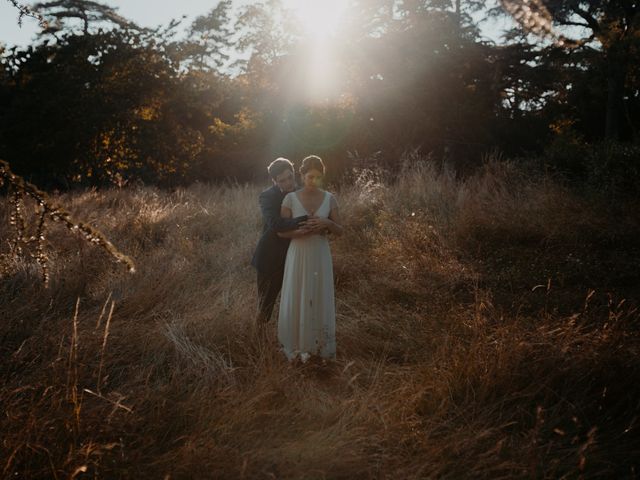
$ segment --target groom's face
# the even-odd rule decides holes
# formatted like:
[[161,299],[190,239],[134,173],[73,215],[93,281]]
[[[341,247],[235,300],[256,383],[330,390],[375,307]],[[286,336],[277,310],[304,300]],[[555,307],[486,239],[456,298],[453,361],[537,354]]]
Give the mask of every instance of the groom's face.
[[294,176],[293,172],[291,170],[287,170],[276,176],[274,180],[274,184],[284,193],[288,193],[293,191],[295,187]]

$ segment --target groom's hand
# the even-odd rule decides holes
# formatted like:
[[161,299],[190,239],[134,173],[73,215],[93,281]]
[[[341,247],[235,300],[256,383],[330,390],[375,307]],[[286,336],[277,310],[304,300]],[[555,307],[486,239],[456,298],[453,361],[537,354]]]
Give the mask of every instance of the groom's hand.
[[326,219],[320,217],[314,216],[309,216],[308,220],[304,222],[304,228],[307,229],[310,233],[314,233],[318,234],[322,233],[326,233],[327,227],[326,223]]
[[[313,231],[310,225],[308,225],[308,219],[304,221],[299,223],[297,228],[296,231],[302,233],[300,234],[306,235],[312,233]],[[309,218],[311,218],[310,215]]]
[[304,234],[308,234],[317,233],[317,229],[314,221],[317,217],[314,215],[309,215],[305,221],[300,223],[298,227],[298,231]]
[[312,229],[309,227],[301,225],[301,226],[297,227],[299,228],[295,231],[303,235],[305,235],[313,233]]

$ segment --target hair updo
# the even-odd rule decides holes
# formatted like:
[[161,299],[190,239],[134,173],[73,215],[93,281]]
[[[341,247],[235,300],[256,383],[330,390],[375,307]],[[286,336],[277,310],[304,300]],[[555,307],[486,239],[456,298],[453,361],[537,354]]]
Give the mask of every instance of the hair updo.
[[301,165],[299,170],[302,175],[304,175],[312,170],[316,170],[320,172],[324,175],[325,171],[325,167],[323,162],[321,158],[315,155],[311,155],[304,158]]

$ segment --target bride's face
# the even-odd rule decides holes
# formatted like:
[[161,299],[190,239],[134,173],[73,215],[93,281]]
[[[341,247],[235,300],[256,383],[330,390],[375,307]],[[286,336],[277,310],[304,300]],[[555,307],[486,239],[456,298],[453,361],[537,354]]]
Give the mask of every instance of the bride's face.
[[322,183],[323,173],[315,169],[311,169],[302,176],[303,183],[305,187],[312,188],[320,188]]

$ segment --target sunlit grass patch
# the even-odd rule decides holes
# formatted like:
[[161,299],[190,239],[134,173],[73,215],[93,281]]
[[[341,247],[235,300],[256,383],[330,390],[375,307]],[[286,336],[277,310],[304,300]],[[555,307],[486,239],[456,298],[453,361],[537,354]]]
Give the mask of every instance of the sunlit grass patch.
[[[148,187],[67,194],[54,197],[76,217],[89,220],[136,261],[137,271],[132,276],[71,237],[51,232],[56,248],[49,289],[43,287],[33,262],[23,259],[19,269],[0,283],[0,397],[6,413],[0,420],[3,436],[2,477],[63,478],[71,476],[189,478],[507,478],[631,476],[640,455],[638,429],[638,289],[629,267],[639,260],[630,244],[601,248],[612,232],[639,232],[630,216],[607,217],[605,205],[596,205],[549,179],[524,175],[517,165],[495,163],[464,179],[427,163],[408,165],[398,179],[373,174],[337,191],[346,233],[332,241],[336,279],[338,356],[335,362],[289,365],[277,349],[274,318],[263,336],[252,323],[255,311],[255,274],[249,263],[260,228],[256,186],[195,186],[170,193]],[[594,276],[596,262],[609,262],[608,275]],[[3,204],[0,219],[8,216]]]

